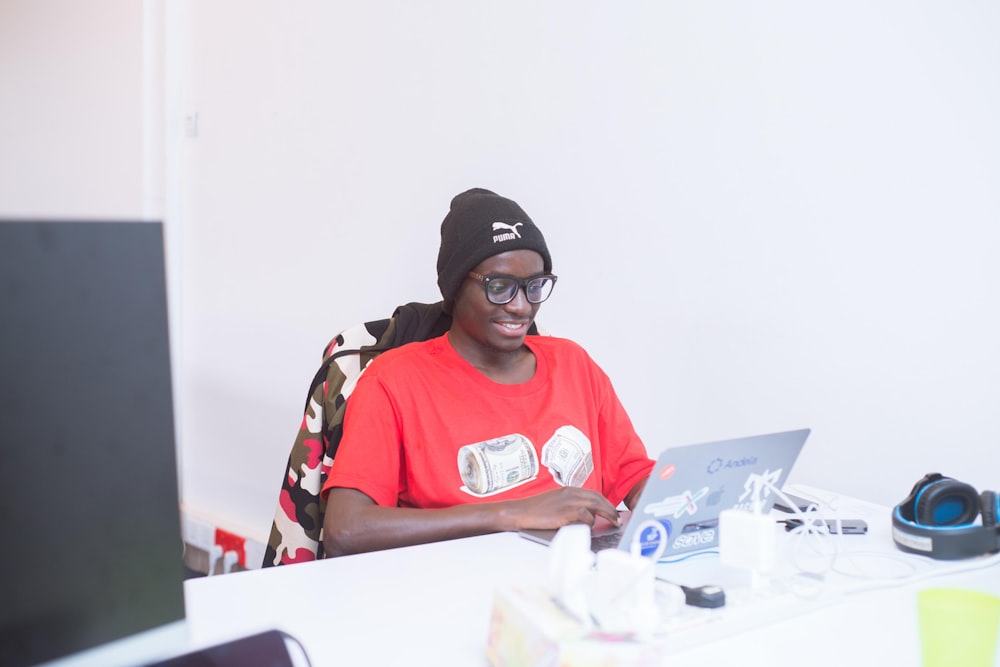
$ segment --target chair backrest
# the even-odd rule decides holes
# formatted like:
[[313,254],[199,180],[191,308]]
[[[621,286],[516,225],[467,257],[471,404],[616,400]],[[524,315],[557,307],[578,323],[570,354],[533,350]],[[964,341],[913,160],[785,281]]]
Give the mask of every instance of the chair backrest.
[[[289,456],[262,567],[311,561],[323,557],[322,530],[325,502],[320,493],[334,459],[342,434],[347,401],[367,365],[382,352],[410,342],[427,340],[445,334],[451,325],[451,316],[443,311],[442,302],[431,304],[411,303],[398,307],[390,318],[373,321],[347,329],[333,338],[324,349],[323,361],[316,373],[308,391],[303,418]],[[530,333],[539,333],[534,324]]]
[[450,327],[451,317],[443,312],[441,305],[413,303],[398,307],[390,318],[373,321],[347,329],[333,338],[324,349],[323,360],[309,388],[302,421],[289,456],[262,566],[266,567],[314,560],[323,556],[321,535],[325,503],[320,494],[340,441],[346,402],[367,365],[382,352],[409,342],[428,339],[443,334]]

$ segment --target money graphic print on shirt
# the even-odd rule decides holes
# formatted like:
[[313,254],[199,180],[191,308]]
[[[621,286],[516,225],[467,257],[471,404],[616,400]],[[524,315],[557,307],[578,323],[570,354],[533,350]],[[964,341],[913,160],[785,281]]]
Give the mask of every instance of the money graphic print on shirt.
[[495,494],[524,483],[536,477],[539,469],[538,461],[533,444],[522,434],[512,434],[463,446],[458,451],[458,467],[464,485],[461,490],[470,494],[481,497]]
[[[460,447],[458,451],[457,464],[463,484],[461,491],[479,497],[490,496],[510,489],[536,478],[539,471],[539,460],[532,442],[522,434],[515,433]],[[563,486],[582,486],[593,471],[592,443],[581,431],[571,425],[559,427],[542,448],[541,464],[546,466],[556,482]]]
[[559,428],[543,447],[541,459],[543,465],[547,467],[557,483],[564,486],[582,487],[594,469],[592,447],[589,438],[578,429],[570,425],[566,425]]

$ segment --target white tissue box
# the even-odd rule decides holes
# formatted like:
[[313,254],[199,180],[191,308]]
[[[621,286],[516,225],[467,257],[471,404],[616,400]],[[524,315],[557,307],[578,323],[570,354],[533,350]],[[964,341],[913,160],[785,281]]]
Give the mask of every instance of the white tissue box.
[[573,666],[578,667],[615,665],[622,667],[639,667],[663,665],[665,649],[663,640],[640,641],[632,636],[609,634],[590,628],[561,609],[544,590],[538,588],[512,587],[499,590],[495,593],[487,651],[488,660],[493,667]]

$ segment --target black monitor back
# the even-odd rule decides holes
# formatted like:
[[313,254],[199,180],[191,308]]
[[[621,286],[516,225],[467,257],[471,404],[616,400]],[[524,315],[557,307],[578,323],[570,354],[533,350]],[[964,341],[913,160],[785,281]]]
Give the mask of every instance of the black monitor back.
[[184,619],[183,578],[169,348],[162,224],[141,222],[0,221],[0,536],[0,600],[0,665],[25,665],[51,659]]

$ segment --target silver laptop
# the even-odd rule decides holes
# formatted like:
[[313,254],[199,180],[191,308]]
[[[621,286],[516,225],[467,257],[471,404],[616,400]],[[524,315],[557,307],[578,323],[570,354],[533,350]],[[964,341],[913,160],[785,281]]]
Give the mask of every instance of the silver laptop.
[[[782,488],[810,432],[810,428],[671,448],[661,452],[632,513],[623,513],[624,526],[616,527],[600,517],[592,529],[592,549],[618,548],[658,560],[671,561],[695,551],[715,549],[718,544],[718,518],[721,510],[732,508],[754,509],[755,499],[759,499],[759,511],[768,513],[777,498],[770,488]],[[556,530],[524,530],[519,533],[525,538],[546,544],[550,543]]]

